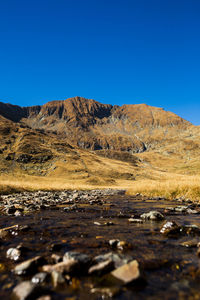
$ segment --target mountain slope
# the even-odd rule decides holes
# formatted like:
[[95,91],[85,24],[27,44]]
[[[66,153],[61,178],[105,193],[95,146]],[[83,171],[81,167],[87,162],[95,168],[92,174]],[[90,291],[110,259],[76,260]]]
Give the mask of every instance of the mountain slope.
[[[66,100],[49,102],[42,106],[22,107],[4,103],[0,103],[0,137],[2,142],[0,149],[0,165],[2,172],[19,172],[44,176],[68,174],[69,178],[74,172],[85,180],[93,180],[95,176],[99,178],[115,178],[123,176],[130,179],[134,178],[134,172],[138,172],[139,168],[152,168],[185,172],[189,172],[191,159],[194,171],[200,169],[198,162],[200,143],[200,129],[175,114],[156,107],[149,106],[145,104],[114,106],[79,97],[75,97]],[[111,161],[115,167],[109,169],[107,163]],[[122,167],[126,163],[126,172]],[[80,149],[90,150],[85,151]]]

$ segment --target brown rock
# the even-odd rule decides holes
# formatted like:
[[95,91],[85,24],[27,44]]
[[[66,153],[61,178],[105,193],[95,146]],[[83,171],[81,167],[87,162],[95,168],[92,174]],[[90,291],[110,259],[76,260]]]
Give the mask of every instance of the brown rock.
[[25,261],[17,265],[14,269],[14,273],[18,275],[24,275],[31,274],[35,272],[36,272],[38,267],[43,265],[45,262],[44,258],[40,256],[37,256],[33,258]]
[[141,279],[141,272],[138,261],[136,260],[131,261],[131,262],[120,267],[111,272],[111,275],[118,279],[124,284],[126,284],[124,285],[132,283],[135,281],[139,279]]
[[43,271],[45,272],[52,273],[54,271],[62,273],[70,273],[74,271],[76,269],[77,265],[77,261],[76,261],[72,259],[67,261],[62,262],[52,265],[44,265],[42,268]]
[[40,286],[33,283],[29,281],[24,281],[20,283],[13,289],[13,298],[17,300],[24,300],[35,299],[40,296],[43,291],[44,293],[44,291]]

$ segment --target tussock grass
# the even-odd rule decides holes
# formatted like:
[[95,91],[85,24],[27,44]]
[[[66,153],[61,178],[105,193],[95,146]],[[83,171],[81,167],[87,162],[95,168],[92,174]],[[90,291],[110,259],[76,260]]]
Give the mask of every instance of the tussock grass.
[[149,196],[162,196],[169,199],[172,199],[180,197],[190,198],[191,199],[200,201],[200,176],[194,176],[174,174],[166,174],[165,176],[160,178],[161,179],[153,180],[146,179],[136,181],[132,186],[128,188],[127,194],[133,194],[140,193]]

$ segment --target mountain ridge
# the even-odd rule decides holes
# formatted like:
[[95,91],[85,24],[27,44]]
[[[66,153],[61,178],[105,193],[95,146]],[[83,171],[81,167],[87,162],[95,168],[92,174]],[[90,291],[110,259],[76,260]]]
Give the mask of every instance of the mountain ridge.
[[158,107],[153,107],[146,104],[116,105],[104,104],[94,100],[81,97],[75,97],[64,100],[54,100],[42,105],[27,107],[21,107],[10,104],[0,103],[0,136],[1,140],[0,151],[0,166],[1,174],[25,174],[37,176],[61,176],[70,180],[78,178],[87,183],[112,183],[120,178],[133,180],[138,171],[141,175],[142,170],[160,170],[164,172],[168,170],[180,172],[196,172],[200,167],[198,161],[200,145],[200,128],[194,125],[175,114]]

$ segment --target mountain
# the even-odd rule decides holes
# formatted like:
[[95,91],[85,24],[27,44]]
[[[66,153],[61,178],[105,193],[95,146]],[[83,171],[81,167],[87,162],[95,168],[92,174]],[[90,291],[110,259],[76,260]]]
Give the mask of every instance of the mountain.
[[133,153],[142,152],[154,145],[154,135],[159,133],[168,136],[167,131],[169,131],[171,136],[172,129],[176,128],[177,132],[185,130],[193,124],[170,112],[165,111],[161,108],[149,106],[145,104],[133,105],[114,106],[107,104],[102,104],[96,101],[79,97],[75,97],[66,100],[49,102],[42,106],[25,107],[21,107],[0,103],[0,114],[6,118],[16,122],[20,122],[27,125],[32,128],[37,129],[42,129],[58,133],[64,137],[69,138],[72,143],[82,148],[94,150],[110,149],[120,151],[127,151]]
[[[116,106],[118,105],[103,104],[94,100],[80,97],[74,97],[66,100],[52,101],[41,106],[23,107],[0,102],[0,136],[1,140],[0,153],[0,165],[1,173],[18,172],[34,175],[45,176],[49,175],[62,176],[68,174],[68,178],[72,178],[75,173],[90,181],[94,180],[95,176],[112,180],[123,177],[127,179],[133,179],[136,170],[150,166],[154,168],[162,168],[163,170],[190,171],[190,164],[192,159],[193,166],[198,166],[198,161],[200,142],[200,129],[173,113],[160,108],[154,107],[144,104]],[[111,159],[112,163],[109,171]],[[93,167],[96,163],[95,171]]]

